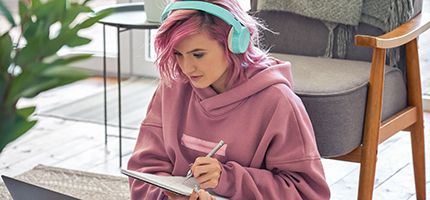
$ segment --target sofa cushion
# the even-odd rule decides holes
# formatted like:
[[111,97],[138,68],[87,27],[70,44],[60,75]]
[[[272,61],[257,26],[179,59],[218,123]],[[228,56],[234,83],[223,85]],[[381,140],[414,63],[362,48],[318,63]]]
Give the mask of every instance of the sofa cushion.
[[[321,156],[326,157],[332,157],[346,154],[353,150],[361,144],[363,130],[365,109],[368,85],[370,74],[370,63],[368,62],[338,59],[280,54],[273,53],[271,55],[279,59],[291,62],[295,92],[302,100],[311,119],[315,133],[318,147]],[[383,107],[382,120],[386,119],[407,106],[406,88],[401,71],[396,68],[385,66],[385,81],[383,99]]]

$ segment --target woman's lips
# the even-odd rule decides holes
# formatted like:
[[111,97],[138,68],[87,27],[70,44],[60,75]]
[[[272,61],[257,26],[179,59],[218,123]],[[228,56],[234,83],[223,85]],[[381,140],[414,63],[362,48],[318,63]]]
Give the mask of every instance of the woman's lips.
[[200,75],[198,76],[191,76],[189,77],[191,81],[192,80],[194,82],[198,81],[198,80],[204,76]]

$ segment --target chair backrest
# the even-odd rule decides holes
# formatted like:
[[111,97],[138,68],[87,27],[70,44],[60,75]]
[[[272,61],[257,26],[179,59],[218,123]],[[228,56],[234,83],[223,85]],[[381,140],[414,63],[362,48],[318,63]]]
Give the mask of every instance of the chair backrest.
[[[274,34],[268,31],[264,31],[263,36],[264,40],[262,45],[266,48],[270,48],[270,52],[320,57],[325,55],[326,49],[329,45],[329,30],[326,24],[321,20],[315,19],[284,11],[276,11],[260,10],[256,13],[258,0],[251,0],[251,11],[259,18],[263,19],[267,26],[273,31],[280,34]],[[332,58],[343,58],[352,60],[371,61],[372,51],[370,48],[355,46],[353,40],[353,35],[360,34],[367,35],[380,35],[384,32],[379,28],[365,23],[361,23],[352,29],[352,35],[348,36],[348,42],[346,45],[346,56],[339,55],[338,51],[339,36],[345,26],[339,25],[333,31]],[[420,13],[422,8],[422,0],[413,0],[414,12],[412,16],[414,16]]]

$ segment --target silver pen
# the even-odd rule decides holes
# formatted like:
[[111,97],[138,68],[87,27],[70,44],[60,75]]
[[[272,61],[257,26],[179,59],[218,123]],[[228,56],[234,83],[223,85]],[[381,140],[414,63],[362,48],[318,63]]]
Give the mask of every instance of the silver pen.
[[[205,156],[207,157],[211,157],[224,145],[224,141],[222,140]],[[191,168],[187,173],[186,179],[189,179],[192,175],[192,173]]]

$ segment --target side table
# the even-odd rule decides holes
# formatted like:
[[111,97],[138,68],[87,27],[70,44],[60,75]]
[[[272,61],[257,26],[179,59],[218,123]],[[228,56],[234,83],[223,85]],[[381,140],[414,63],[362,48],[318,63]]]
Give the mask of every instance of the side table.
[[161,25],[158,23],[148,22],[146,19],[146,15],[143,3],[124,3],[122,4],[117,4],[99,8],[95,9],[97,13],[98,12],[108,9],[112,9],[112,13],[105,18],[99,21],[103,26],[103,67],[104,89],[104,115],[105,137],[105,145],[107,145],[107,101],[106,78],[107,77],[106,70],[106,26],[116,27],[117,31],[117,73],[118,95],[118,104],[119,144],[119,166],[122,167],[122,137],[121,106],[121,63],[120,38],[120,34],[123,32],[134,29],[156,29]]

